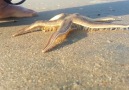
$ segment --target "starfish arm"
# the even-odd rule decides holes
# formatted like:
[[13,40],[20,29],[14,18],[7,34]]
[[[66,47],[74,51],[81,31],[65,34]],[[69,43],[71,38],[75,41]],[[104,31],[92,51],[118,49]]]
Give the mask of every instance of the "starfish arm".
[[[106,17],[108,18],[98,18],[100,19],[96,18],[98,19],[94,19],[84,16],[86,17],[82,16],[80,17],[83,17],[87,19],[87,21],[95,22],[108,23],[115,21],[117,20],[114,18]],[[80,16],[80,15],[79,14],[75,14],[75,15],[79,15]]]
[[129,25],[113,24],[100,22],[97,22],[91,21],[85,17],[80,15],[77,15],[72,18],[72,22],[79,25],[90,28],[95,28],[93,29],[97,28],[95,29],[109,28],[120,28],[118,27],[122,28],[126,28],[129,27]]
[[49,20],[50,21],[58,20],[61,19],[62,20],[69,15],[71,15],[66,13],[62,13],[57,15],[56,15]]
[[66,36],[62,39],[64,40],[70,31],[70,28],[72,24],[72,20],[70,19],[64,19],[64,20],[59,28],[57,32],[53,33],[50,37],[45,47],[42,52],[46,52],[52,48],[53,48],[54,45],[52,45],[56,42],[59,42],[58,39],[60,40],[61,36],[65,36],[64,35]]
[[104,22],[107,23],[105,22],[109,23],[117,20],[114,18],[108,18],[110,17],[106,18],[96,19],[92,19],[93,21],[98,22]]
[[[36,21],[36,22],[29,26],[21,30],[20,30],[12,36],[19,36],[19,35],[26,34],[26,33],[30,33],[30,32],[38,31],[36,30],[37,28],[44,28],[44,27],[54,27],[54,26],[59,26],[62,21],[62,20],[54,20],[54,21]],[[34,29],[35,29],[35,30]]]
[[38,31],[38,29],[35,29],[35,27],[32,28],[32,25],[31,28],[29,27],[31,26],[27,27],[26,27],[20,30],[11,36],[15,36],[13,37],[21,35],[28,33],[35,32],[33,31]]

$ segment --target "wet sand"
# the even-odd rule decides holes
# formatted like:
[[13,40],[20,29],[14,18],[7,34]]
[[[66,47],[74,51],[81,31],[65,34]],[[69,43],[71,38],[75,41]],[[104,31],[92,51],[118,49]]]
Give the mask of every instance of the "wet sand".
[[12,34],[34,22],[38,20],[46,20],[57,14],[64,12],[65,13],[77,13],[94,18],[113,17],[119,20],[112,23],[125,24],[129,24],[129,7],[128,5],[129,1],[123,0],[115,0],[112,3],[111,0],[103,0],[103,2],[96,0],[92,0],[92,2],[87,0],[82,0],[74,1],[76,0],[66,1],[57,0],[53,1],[48,0],[46,1],[38,1],[32,6],[33,0],[28,0],[22,5],[26,7],[31,8],[39,12],[39,17],[28,18],[14,19],[19,21],[17,22],[6,22],[0,23],[0,51],[1,49],[0,56],[0,90],[129,90],[129,31],[120,30],[114,31],[99,31],[87,32],[82,30],[71,33],[65,41],[47,53],[43,53],[41,52],[52,32],[45,33],[43,32],[37,32],[31,33],[16,37],[12,37]]

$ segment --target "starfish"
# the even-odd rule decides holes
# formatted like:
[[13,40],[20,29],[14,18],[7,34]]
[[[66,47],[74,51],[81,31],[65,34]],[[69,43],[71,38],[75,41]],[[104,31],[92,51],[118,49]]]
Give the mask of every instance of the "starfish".
[[116,20],[113,18],[96,19],[92,19],[85,16],[80,15],[75,13],[73,14],[67,14],[64,13],[57,15],[52,18],[49,20],[47,20],[37,21],[29,26],[24,28],[25,29],[20,30],[12,36],[17,36],[28,33],[36,31],[40,29],[41,30],[46,31],[44,32],[51,31],[55,31],[50,37],[45,47],[42,52],[46,52],[53,48],[56,45],[64,41],[69,33],[72,31],[77,30],[96,30],[94,31],[99,30],[116,30],[120,29],[127,30],[129,29],[129,25],[116,24],[108,23]]

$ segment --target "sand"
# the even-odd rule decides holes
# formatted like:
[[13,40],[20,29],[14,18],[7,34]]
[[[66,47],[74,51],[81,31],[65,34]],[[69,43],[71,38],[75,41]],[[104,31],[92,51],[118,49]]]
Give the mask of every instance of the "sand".
[[20,29],[21,29],[38,20],[46,20],[57,14],[64,12],[67,13],[77,13],[94,18],[113,17],[119,20],[114,22],[115,23],[125,24],[129,24],[129,4],[128,6],[129,1],[123,0],[79,0],[53,0],[55,1],[49,0],[43,0],[41,3],[41,0],[33,1],[35,0],[28,0],[21,5],[35,10],[39,12],[39,17],[28,18],[14,19],[19,21],[17,22],[6,22],[0,23],[0,90],[129,90],[129,31],[120,30],[114,31],[107,31],[87,32],[82,30],[71,33],[66,40],[66,41],[56,47],[46,54],[41,52],[52,32],[45,33],[43,32],[36,32],[16,37],[12,37],[12,33],[13,34]]

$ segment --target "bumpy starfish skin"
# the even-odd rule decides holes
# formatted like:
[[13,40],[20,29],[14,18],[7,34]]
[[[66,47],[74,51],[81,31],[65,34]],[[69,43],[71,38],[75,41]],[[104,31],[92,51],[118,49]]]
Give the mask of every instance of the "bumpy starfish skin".
[[[52,48],[56,45],[60,43],[64,40],[65,40],[65,39],[69,33],[70,32],[73,30],[77,29],[78,30],[83,30],[81,29],[88,30],[109,30],[124,29],[124,30],[128,29],[129,25],[124,25],[112,24],[108,23],[111,22],[115,20],[114,18],[97,19],[93,19],[83,16],[82,16],[78,14],[66,14],[62,13],[62,14],[57,15],[52,18],[48,21],[38,21],[31,25],[21,30],[12,36],[16,36],[21,35],[27,33],[28,33],[41,29],[46,32],[47,31],[55,31],[51,36],[48,41],[48,42],[43,50],[43,52],[46,52]],[[38,28],[40,29],[37,29]]]

